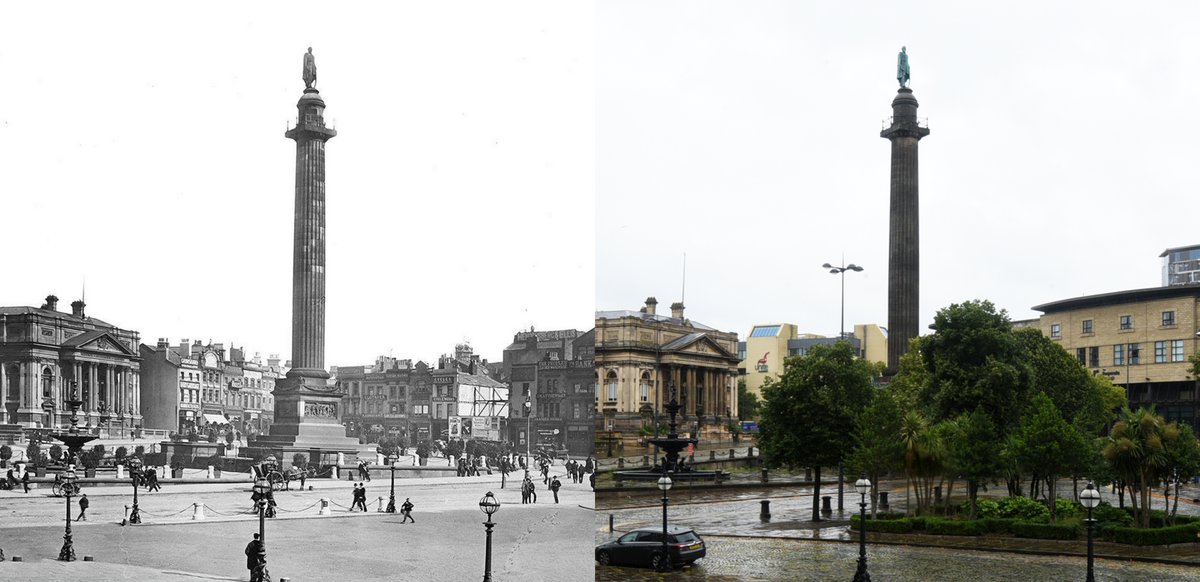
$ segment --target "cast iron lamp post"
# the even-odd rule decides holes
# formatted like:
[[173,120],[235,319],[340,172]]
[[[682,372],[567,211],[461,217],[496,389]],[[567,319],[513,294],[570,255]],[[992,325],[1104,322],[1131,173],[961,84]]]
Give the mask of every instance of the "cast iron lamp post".
[[71,532],[71,497],[75,492],[76,483],[77,477],[73,465],[61,474],[62,490],[66,500],[66,512],[64,542],[58,558],[59,561],[73,561],[76,559]]
[[[841,291],[839,341],[845,339],[844,326],[844,309],[845,305],[844,286],[844,275],[847,270],[858,272],[863,271],[863,267],[853,264],[838,266],[833,266],[826,262],[822,267],[830,270],[831,274],[839,275],[841,280]],[[843,463],[839,461],[838,468],[838,510],[839,514],[843,511],[844,473],[844,467]]]
[[479,507],[487,516],[487,521],[482,524],[485,525],[486,533],[485,572],[483,579],[484,582],[491,582],[491,543],[492,529],[494,525],[492,521],[492,515],[499,509],[500,503],[490,491],[479,501]]
[[526,470],[531,466],[531,444],[532,438],[531,427],[532,407],[531,398],[526,397],[524,404],[525,414],[527,421],[526,442],[527,446],[526,457]]
[[1092,516],[1093,508],[1097,506],[1100,501],[1100,492],[1095,488],[1093,483],[1089,482],[1086,487],[1080,494],[1080,502],[1088,509],[1087,528],[1088,535],[1087,558],[1087,582],[1095,582],[1094,571],[1093,530],[1095,521]]
[[395,465],[398,458],[395,450],[388,453],[387,459],[390,465],[391,479],[391,486],[389,496],[389,502],[386,508],[387,513],[396,513],[394,487],[395,469]]
[[870,577],[867,567],[867,560],[865,547],[866,541],[866,523],[865,510],[867,505],[865,498],[871,487],[871,483],[863,472],[860,477],[855,483],[855,487],[860,495],[860,549],[857,570],[853,579],[854,582],[870,582]]
[[143,465],[142,460],[135,456],[129,456],[126,461],[126,466],[130,473],[131,481],[133,485],[133,504],[129,519],[129,524],[140,524],[141,522],[138,504],[138,476]]
[[259,533],[259,548],[258,563],[255,568],[260,572],[258,578],[251,577],[258,582],[271,582],[266,563],[265,528],[265,522],[267,503],[267,498],[271,491],[271,483],[264,477],[259,477],[255,482],[253,489],[258,495],[258,509],[260,530]]
[[664,474],[658,481],[658,488],[662,491],[663,519],[662,546],[662,551],[661,558],[657,566],[657,570],[662,571],[667,571],[671,570],[671,564],[668,546],[668,521],[667,517],[668,499],[668,492],[671,488],[673,484],[668,472]]

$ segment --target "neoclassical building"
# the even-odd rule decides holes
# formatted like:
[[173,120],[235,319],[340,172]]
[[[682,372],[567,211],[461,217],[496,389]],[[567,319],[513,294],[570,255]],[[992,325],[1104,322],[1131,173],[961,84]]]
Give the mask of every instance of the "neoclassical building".
[[662,416],[672,387],[681,406],[680,427],[690,432],[720,432],[737,413],[736,383],[739,363],[737,333],[717,330],[685,318],[683,303],[673,303],[671,316],[656,314],[657,301],[651,296],[640,311],[597,311],[595,323],[595,363],[598,388],[596,399],[598,431],[628,431],[651,425]]
[[81,300],[71,303],[71,313],[57,311],[58,298],[51,294],[41,307],[0,307],[0,389],[4,402],[0,415],[0,423],[20,425],[29,428],[52,428],[69,426],[70,411],[66,403],[75,388],[80,401],[79,426],[89,428],[101,427],[113,432],[141,425],[139,389],[140,375],[139,337],[137,333],[85,315],[85,303]]

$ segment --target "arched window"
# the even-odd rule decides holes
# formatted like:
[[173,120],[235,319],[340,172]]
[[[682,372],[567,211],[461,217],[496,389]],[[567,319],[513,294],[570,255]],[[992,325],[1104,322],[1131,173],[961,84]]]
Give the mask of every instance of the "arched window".
[[52,369],[49,367],[44,367],[42,375],[42,389],[44,398],[53,398],[53,393],[54,377]]
[[640,384],[640,402],[646,402],[649,400],[650,380],[650,372],[643,372]]
[[607,395],[607,402],[617,402],[617,374],[613,371],[609,371],[606,377]]

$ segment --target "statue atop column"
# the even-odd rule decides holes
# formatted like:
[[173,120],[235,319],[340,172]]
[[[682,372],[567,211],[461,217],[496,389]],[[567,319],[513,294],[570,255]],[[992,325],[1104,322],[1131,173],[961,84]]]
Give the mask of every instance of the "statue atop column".
[[[897,77],[901,88],[905,87],[910,78],[910,71],[907,54],[906,53],[906,47],[902,47],[902,51],[898,54]],[[311,59],[311,54],[305,58]],[[314,79],[315,77],[315,68],[314,70]]]
[[309,47],[308,52],[304,54],[303,75],[303,79],[307,88],[312,88],[317,78],[317,73],[314,56],[313,56],[311,47]]

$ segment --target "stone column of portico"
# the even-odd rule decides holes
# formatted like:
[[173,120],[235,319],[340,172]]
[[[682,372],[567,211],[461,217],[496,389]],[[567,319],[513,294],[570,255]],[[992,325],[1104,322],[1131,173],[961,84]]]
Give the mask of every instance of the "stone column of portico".
[[7,406],[6,404],[8,397],[7,363],[0,359],[0,424],[8,424],[14,422],[8,418]]
[[901,87],[892,103],[893,111],[892,124],[879,135],[891,141],[890,212],[888,282],[888,350],[887,375],[894,375],[898,370],[900,358],[908,349],[909,340],[918,336],[919,300],[918,152],[918,141],[929,134],[929,129],[920,125],[916,116],[918,103],[909,88]]

